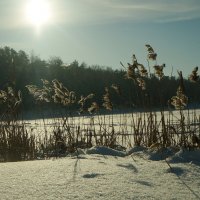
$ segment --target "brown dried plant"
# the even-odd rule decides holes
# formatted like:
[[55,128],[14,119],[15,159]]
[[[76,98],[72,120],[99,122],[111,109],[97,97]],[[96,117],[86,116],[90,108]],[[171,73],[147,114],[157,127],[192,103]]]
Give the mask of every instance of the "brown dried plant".
[[50,82],[44,79],[41,79],[42,83],[43,83],[43,87],[41,88],[37,87],[39,86],[33,85],[26,85],[26,87],[31,95],[33,95],[33,96],[37,103],[40,102],[51,102],[52,85],[49,83]]
[[187,106],[188,102],[188,98],[183,92],[180,86],[179,86],[177,90],[176,96],[173,96],[171,99],[171,103],[175,108],[176,109],[183,109]]
[[[85,97],[84,98],[83,94],[78,102],[79,105],[81,106],[79,110],[79,114],[80,114],[87,110],[86,105],[88,101],[88,100],[92,99],[95,95],[92,93],[90,94]],[[88,111],[90,112],[89,109]]]
[[39,86],[31,85],[27,85],[26,88],[28,89],[30,94],[33,95],[33,96],[37,103],[38,102],[52,102],[60,104],[66,106],[72,104],[76,102],[76,96],[74,91],[69,91],[62,83],[55,79],[51,83],[48,81],[44,79],[42,79],[43,87],[41,88],[37,87]]
[[192,72],[189,76],[189,80],[193,82],[197,82],[199,79],[199,75],[197,74],[198,70],[198,67],[195,67]]
[[155,75],[159,78],[161,79],[164,75],[163,70],[165,66],[165,64],[161,64],[163,65],[157,65],[153,66],[153,67],[155,71]]
[[111,101],[110,96],[109,90],[106,86],[105,88],[105,94],[103,96],[103,105],[102,103],[103,107],[104,107],[108,110],[110,110],[110,112],[113,108],[113,105]]
[[54,95],[51,97],[53,98],[55,103],[59,103],[65,106],[72,104],[76,102],[76,96],[74,91],[69,91],[65,86],[64,87],[62,83],[55,79],[55,80],[52,81],[53,85]]
[[126,73],[125,78],[130,79],[131,79],[140,87],[141,87],[142,90],[145,90],[146,88],[145,80],[141,77],[147,77],[148,75],[148,73],[145,67],[140,62],[139,64],[135,55],[134,53],[132,59],[132,64],[128,63],[126,64],[128,64],[128,68],[125,67],[122,63],[121,61],[120,64],[127,70]]
[[140,76],[143,77],[147,77],[148,75],[148,73],[146,69],[142,64],[138,64],[138,68]]
[[92,102],[91,106],[88,108],[88,112],[91,114],[95,113],[99,111],[99,106],[96,102]]
[[125,76],[128,80],[129,79],[135,80],[136,76],[136,71],[134,71],[138,68],[136,66],[129,64],[131,63],[126,63],[128,64],[127,72]]
[[0,162],[3,161],[3,162],[8,161],[17,161],[21,160],[34,159],[34,155],[36,150],[35,146],[35,137],[27,132],[26,128],[22,120],[19,121],[19,109],[22,102],[22,96],[20,91],[16,91],[11,87],[9,87],[5,89],[7,90],[0,90],[0,103],[3,104],[2,109],[3,107],[3,112],[1,116],[0,125]]
[[148,44],[144,45],[147,47],[148,55],[148,59],[151,60],[155,61],[157,57],[157,54],[153,51],[155,50],[151,47],[152,46]]
[[120,86],[116,85],[117,84],[112,84],[111,87],[120,97],[122,93],[121,94],[121,90]]
[[183,79],[182,72],[180,72],[182,71],[178,72],[180,81],[179,84],[179,86],[176,93],[176,96],[173,96],[170,101],[171,102],[171,106],[172,105],[176,108],[174,109],[179,109],[179,110],[183,109],[187,106],[188,102],[188,97],[184,94],[185,90],[184,88]]
[[138,85],[142,90],[146,90],[146,83],[142,78],[138,78],[136,79],[138,84]]
[[5,90],[0,90],[0,103],[4,104],[5,106],[6,104],[6,108],[13,112],[16,111],[16,110],[22,102],[22,98],[21,91],[15,92],[13,88],[12,87],[8,87],[7,90],[3,91]]

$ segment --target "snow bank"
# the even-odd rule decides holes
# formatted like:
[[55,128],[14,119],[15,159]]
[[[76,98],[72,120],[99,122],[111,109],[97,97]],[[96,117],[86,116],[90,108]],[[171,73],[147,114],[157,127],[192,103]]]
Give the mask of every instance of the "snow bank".
[[[151,199],[156,200],[166,200],[173,199],[180,200],[187,199],[191,200],[200,199],[200,170],[199,166],[186,163],[172,163],[173,174],[168,165],[162,161],[153,161],[144,159],[138,156],[127,156],[123,157],[103,156],[91,154],[81,157],[68,157],[56,159],[21,162],[5,163],[0,163],[0,200],[53,200],[57,199],[62,200],[70,199],[69,200],[129,200],[147,200]],[[89,152],[116,155],[124,155],[107,148],[100,147],[90,148]]]
[[200,150],[198,150],[200,149],[191,151],[184,149],[182,149],[176,153],[172,156],[167,159],[170,163],[191,163],[200,164]]
[[86,154],[94,154],[107,155],[114,156],[123,157],[127,155],[126,152],[115,150],[108,147],[102,146],[96,146],[91,148],[87,150],[86,149]]
[[142,157],[145,159],[155,161],[163,160],[170,156],[172,156],[174,153],[174,149],[170,148],[157,149],[153,149],[142,147],[134,147],[128,151],[128,155],[130,155],[134,156],[134,155]]
[[133,148],[129,150],[127,154],[130,155],[140,157],[147,160],[157,161],[164,160],[166,159],[168,162],[173,163],[193,163],[199,165],[200,165],[200,150],[198,149],[190,151],[186,149],[182,149],[178,150],[177,148],[167,147],[169,148],[157,149],[151,149],[143,147],[133,147]]

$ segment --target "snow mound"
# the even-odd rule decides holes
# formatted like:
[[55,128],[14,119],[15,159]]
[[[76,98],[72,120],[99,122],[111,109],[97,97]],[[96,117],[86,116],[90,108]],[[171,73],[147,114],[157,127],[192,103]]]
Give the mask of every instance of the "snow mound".
[[151,160],[156,161],[163,160],[173,155],[174,154],[174,150],[170,148],[165,148],[161,149],[155,150],[148,149],[147,154],[148,159]]
[[174,155],[168,158],[167,161],[169,161],[171,163],[185,163],[189,162],[191,163],[200,164],[200,151],[199,149],[197,150],[190,151],[186,149],[182,149],[180,150]]
[[128,151],[128,155],[137,156],[141,157],[148,160],[156,161],[163,160],[173,155],[174,155],[174,149],[170,148],[153,149],[149,149],[144,147],[134,147]]
[[144,151],[148,150],[147,149],[146,147],[139,146],[135,146],[129,150],[127,154],[130,155],[133,153]]
[[108,147],[102,146],[96,146],[91,148],[87,150],[86,149],[86,154],[93,154],[108,155],[112,156],[125,157],[127,155],[126,152],[115,150]]

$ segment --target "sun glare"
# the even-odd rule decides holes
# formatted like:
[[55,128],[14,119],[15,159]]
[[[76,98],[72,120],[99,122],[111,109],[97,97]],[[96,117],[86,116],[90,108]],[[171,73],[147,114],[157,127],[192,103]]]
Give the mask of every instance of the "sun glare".
[[39,28],[45,24],[49,23],[50,21],[51,15],[51,11],[49,2],[46,0],[30,0],[27,5],[26,8],[26,15],[27,23],[31,24],[38,28]]

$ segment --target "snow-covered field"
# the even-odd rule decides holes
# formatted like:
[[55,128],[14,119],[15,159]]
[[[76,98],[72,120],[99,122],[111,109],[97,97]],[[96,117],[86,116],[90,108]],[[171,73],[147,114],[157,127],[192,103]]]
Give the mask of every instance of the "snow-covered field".
[[[181,150],[176,153],[173,149],[166,152],[156,152],[142,148],[132,148],[125,157],[125,152],[120,152],[104,147],[94,147],[86,151],[79,150],[79,156],[73,155],[63,158],[54,159],[7,163],[0,163],[0,200],[16,200],[20,199],[24,200],[69,199],[100,199],[104,200],[108,199],[118,200],[133,199],[167,199],[185,199],[189,200],[196,199],[200,199],[200,151],[193,151],[189,152]],[[166,155],[173,155],[167,161],[159,159]]]

